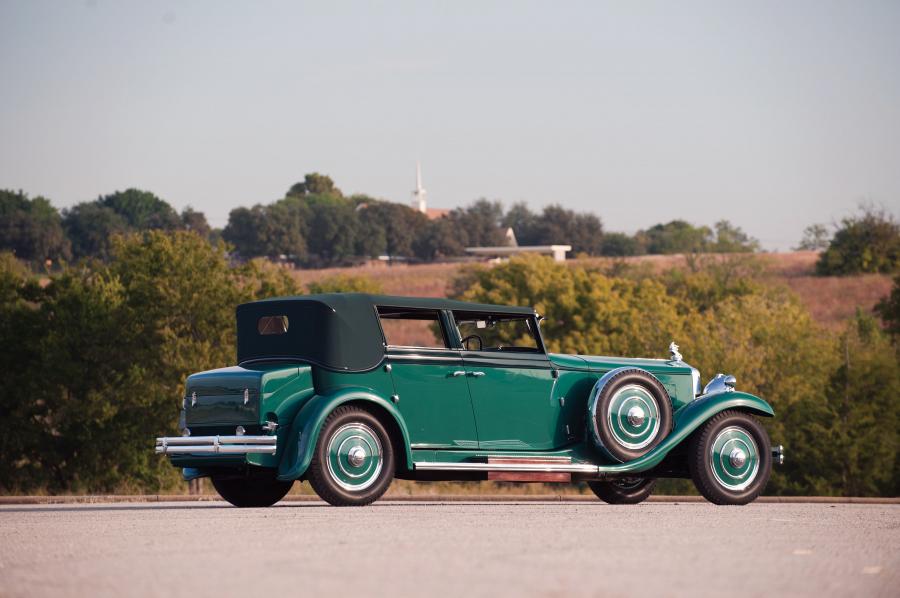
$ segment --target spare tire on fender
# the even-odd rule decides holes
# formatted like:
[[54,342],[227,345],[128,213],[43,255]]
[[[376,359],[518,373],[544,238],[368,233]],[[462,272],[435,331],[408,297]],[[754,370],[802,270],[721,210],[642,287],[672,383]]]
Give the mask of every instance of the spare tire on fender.
[[588,430],[596,447],[607,456],[615,461],[626,462],[642,456],[659,444],[671,431],[673,419],[671,399],[661,382],[647,370],[627,367],[610,371],[598,380],[591,393],[588,403]]

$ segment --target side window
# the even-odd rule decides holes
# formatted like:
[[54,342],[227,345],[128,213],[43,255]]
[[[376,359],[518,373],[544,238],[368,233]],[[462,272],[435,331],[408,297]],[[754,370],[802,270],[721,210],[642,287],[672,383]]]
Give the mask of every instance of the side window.
[[445,349],[449,346],[440,321],[439,312],[431,310],[414,310],[399,308],[383,307],[379,306],[378,311],[379,318],[386,342],[389,346],[406,347],[435,348]]
[[498,314],[488,314],[469,312],[453,312],[460,336],[466,349],[477,351],[539,352],[539,347],[536,334],[534,319],[529,316],[525,316]]

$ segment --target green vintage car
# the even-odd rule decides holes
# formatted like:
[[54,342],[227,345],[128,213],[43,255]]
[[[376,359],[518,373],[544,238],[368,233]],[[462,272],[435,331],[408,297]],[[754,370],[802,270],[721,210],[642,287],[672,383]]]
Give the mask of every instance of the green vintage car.
[[674,342],[668,360],[579,356],[547,353],[540,331],[541,317],[531,308],[477,304],[441,299],[348,294],[327,294],[256,301],[237,307],[237,366],[197,373],[187,378],[179,423],[183,436],[156,438],[156,453],[166,454],[187,480],[208,476],[223,499],[239,507],[269,506],[283,498],[295,480],[308,480],[319,496],[333,506],[366,505],[382,497],[394,478],[417,480],[490,480],[520,482],[586,483],[600,499],[610,503],[638,503],[649,496],[658,477],[691,478],[705,498],[717,504],[747,504],[763,491],[774,463],[783,460],[781,447],[773,447],[757,416],[773,417],[773,409],[760,398],[734,390],[735,378],[719,374],[702,389],[699,371],[683,362]]

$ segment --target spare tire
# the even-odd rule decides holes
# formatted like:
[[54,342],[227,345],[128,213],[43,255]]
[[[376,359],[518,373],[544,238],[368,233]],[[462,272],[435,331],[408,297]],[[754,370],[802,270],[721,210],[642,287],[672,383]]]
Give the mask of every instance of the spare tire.
[[626,462],[642,456],[659,444],[671,431],[673,418],[671,400],[661,382],[648,371],[637,368],[619,368],[604,375],[594,386],[588,404],[588,429],[595,446],[608,457],[619,462]]

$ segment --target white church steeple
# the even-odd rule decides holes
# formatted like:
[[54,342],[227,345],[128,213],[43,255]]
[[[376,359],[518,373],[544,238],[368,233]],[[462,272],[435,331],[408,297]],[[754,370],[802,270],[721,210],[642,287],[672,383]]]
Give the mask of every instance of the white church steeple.
[[426,200],[427,192],[422,185],[422,180],[420,164],[417,160],[416,171],[416,188],[412,193],[413,197],[412,208],[424,214],[427,214],[427,205]]

